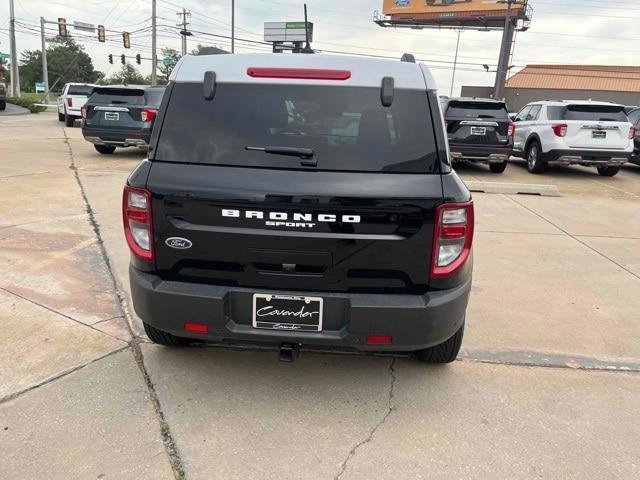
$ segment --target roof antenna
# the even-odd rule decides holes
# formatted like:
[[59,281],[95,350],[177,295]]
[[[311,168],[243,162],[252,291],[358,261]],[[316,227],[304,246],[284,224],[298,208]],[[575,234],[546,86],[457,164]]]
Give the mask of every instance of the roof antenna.
[[313,49],[311,48],[309,38],[309,29],[307,13],[307,5],[305,2],[304,7],[305,31],[306,42],[305,46],[302,51],[302,53],[311,54],[315,53]]

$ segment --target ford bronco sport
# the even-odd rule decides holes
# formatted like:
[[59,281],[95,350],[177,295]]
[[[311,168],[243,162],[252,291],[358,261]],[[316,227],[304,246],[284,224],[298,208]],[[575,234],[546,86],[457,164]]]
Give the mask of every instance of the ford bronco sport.
[[282,360],[293,359],[300,348],[378,352],[415,352],[421,360],[435,364],[454,361],[461,345],[472,275],[473,204],[469,192],[449,165],[447,140],[434,81],[427,67],[410,61],[388,61],[340,56],[296,54],[185,56],[175,67],[160,107],[150,143],[149,157],[129,176],[123,197],[124,230],[131,251],[130,278],[133,304],[151,341],[174,346],[197,342],[279,346]]

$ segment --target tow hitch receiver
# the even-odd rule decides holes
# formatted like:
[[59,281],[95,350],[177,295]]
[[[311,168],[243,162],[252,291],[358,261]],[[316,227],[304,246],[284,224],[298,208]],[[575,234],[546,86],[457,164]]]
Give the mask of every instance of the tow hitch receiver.
[[279,355],[279,361],[284,362],[292,363],[298,358],[299,354],[299,344],[290,344],[286,343],[281,345]]

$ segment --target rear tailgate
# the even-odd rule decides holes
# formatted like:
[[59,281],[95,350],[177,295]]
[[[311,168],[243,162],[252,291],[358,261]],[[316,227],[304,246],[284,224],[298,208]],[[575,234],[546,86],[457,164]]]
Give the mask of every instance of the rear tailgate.
[[628,148],[630,143],[629,134],[631,127],[622,106],[577,104],[567,106],[563,114],[563,118],[567,126],[566,138],[570,148],[583,149],[612,150],[624,150]]
[[[368,292],[381,290],[403,292],[423,291],[429,283],[429,277],[435,208],[443,202],[441,181],[438,175],[385,175],[352,173],[257,170],[250,172],[240,168],[191,165],[178,168],[173,164],[155,162],[148,179],[148,187],[154,194],[153,206],[158,268],[167,279],[210,282],[235,286],[330,291]],[[174,239],[186,239],[191,248],[183,249],[185,244]]]
[[453,100],[449,104],[445,116],[449,141],[455,144],[472,144],[505,145],[509,143],[508,132],[510,121],[506,107],[502,104],[495,102],[470,102]]

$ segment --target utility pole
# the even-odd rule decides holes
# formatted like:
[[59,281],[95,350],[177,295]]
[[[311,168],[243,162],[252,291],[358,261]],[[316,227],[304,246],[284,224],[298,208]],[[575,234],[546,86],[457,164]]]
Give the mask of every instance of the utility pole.
[[152,0],[152,60],[151,83],[153,85],[157,85],[157,35],[157,18],[156,0]]
[[513,24],[511,16],[513,3],[514,4],[520,3],[519,0],[503,0],[499,3],[507,3],[507,10],[506,14],[499,60],[497,69],[495,86],[494,91],[494,98],[499,99],[503,99],[504,97],[506,80],[509,70],[509,65],[511,49],[514,41],[515,27]]
[[45,26],[45,21],[44,17],[40,17],[41,31],[42,57],[43,81],[45,85],[44,99],[44,103],[49,103],[49,85],[48,74],[47,53],[46,49]]
[[450,97],[453,97],[453,94],[456,74],[457,66],[458,55],[459,51],[460,41],[462,30],[463,29],[459,29],[458,31],[456,49],[455,53],[455,57],[453,69],[451,85],[450,93]]
[[231,19],[231,51],[232,54],[235,53],[235,0],[232,0],[231,3],[232,6]]
[[16,47],[15,26],[14,0],[10,0],[10,54],[11,66],[10,70],[11,74],[11,95],[15,97],[21,97],[20,86],[17,45]]
[[182,12],[177,12],[177,16],[182,16],[182,22],[177,25],[181,27],[180,33],[182,36],[182,56],[187,55],[187,37],[193,34],[188,30],[189,24],[186,18],[192,14],[183,8]]

